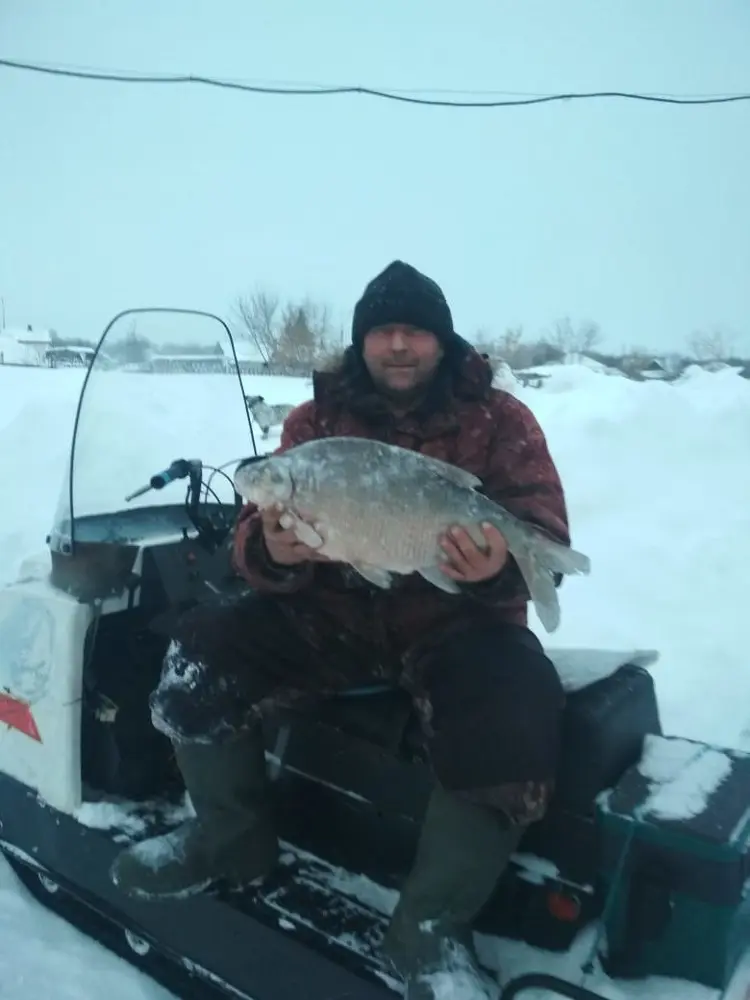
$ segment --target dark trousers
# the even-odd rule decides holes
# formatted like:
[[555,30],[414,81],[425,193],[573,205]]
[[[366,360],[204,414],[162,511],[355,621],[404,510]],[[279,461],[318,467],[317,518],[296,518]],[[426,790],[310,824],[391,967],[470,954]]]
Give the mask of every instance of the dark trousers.
[[292,613],[289,599],[251,594],[195,606],[180,619],[173,630],[160,681],[150,700],[154,724],[176,741],[218,741],[283,710],[312,710],[325,699],[354,687],[384,682],[405,687],[411,694],[421,723],[427,754],[438,781],[448,790],[502,810],[513,823],[531,823],[543,815],[552,789],[558,760],[564,694],[557,672],[533,633],[520,625],[484,621],[453,630],[437,643],[423,642],[398,660],[380,652],[344,628],[327,629],[325,643],[313,642]]

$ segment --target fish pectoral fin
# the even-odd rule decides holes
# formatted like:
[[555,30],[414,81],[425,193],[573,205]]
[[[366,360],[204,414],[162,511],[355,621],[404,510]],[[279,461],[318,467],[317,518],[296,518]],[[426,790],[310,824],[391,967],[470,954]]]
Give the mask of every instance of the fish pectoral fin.
[[533,604],[540,621],[547,632],[552,633],[559,627],[561,614],[558,594],[553,575],[551,571],[545,567],[539,566],[535,558],[525,553],[514,553],[514,557],[526,584]]
[[390,589],[393,578],[391,573],[384,569],[366,563],[358,562],[353,562],[349,564],[365,579],[369,582],[383,589]]
[[417,571],[425,580],[442,590],[450,594],[460,594],[461,590],[457,582],[444,574],[438,565],[421,568]]
[[306,522],[298,520],[294,527],[298,540],[312,549],[319,549],[323,546],[324,542],[323,538],[314,527]]
[[285,528],[293,528],[296,536],[299,541],[312,549],[320,549],[324,543],[324,539],[313,526],[300,518],[292,512],[287,510],[282,516],[279,523]]

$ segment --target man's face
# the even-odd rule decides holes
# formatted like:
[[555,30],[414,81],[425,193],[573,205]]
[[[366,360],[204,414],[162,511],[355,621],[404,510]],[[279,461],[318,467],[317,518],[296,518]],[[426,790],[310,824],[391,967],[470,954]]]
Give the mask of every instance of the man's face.
[[439,341],[433,333],[405,324],[391,324],[370,330],[364,338],[363,355],[365,364],[378,390],[392,398],[407,399],[420,395],[433,377],[444,353]]

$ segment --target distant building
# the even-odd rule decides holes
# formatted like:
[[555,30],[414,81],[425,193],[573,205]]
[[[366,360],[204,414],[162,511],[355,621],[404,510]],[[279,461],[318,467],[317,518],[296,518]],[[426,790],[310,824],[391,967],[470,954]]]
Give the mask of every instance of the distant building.
[[621,363],[621,369],[629,377],[636,380],[667,381],[673,381],[681,374],[685,366],[685,361],[678,355],[673,353],[659,356],[651,356],[640,354],[634,354],[623,356]]
[[699,366],[708,372],[713,373],[728,370],[734,367],[736,371],[741,370],[741,367],[734,366],[725,361],[714,359],[710,359],[706,360],[702,360],[698,362]]
[[246,338],[238,337],[235,333],[234,340],[234,345],[238,363],[239,369],[242,374],[255,375],[268,374],[268,363],[253,342]]
[[45,366],[45,354],[52,344],[54,331],[43,329],[36,330],[29,324],[25,329],[8,327],[3,328],[0,332],[0,364],[10,365]]
[[233,362],[222,354],[152,354],[148,360],[136,365],[136,370],[163,373],[181,373],[220,374],[232,370]]
[[45,354],[53,344],[54,336],[54,331],[46,329],[34,329],[31,324],[28,324],[25,330],[15,333],[17,341],[28,349],[30,356],[35,359],[31,364],[45,365]]
[[0,365],[26,365],[31,364],[30,358],[31,356],[26,347],[18,342],[14,337],[10,335],[10,331],[3,330],[0,334]]
[[640,369],[640,374],[644,379],[655,380],[663,380],[669,377],[669,372],[666,366],[658,359],[654,358]]
[[88,368],[94,354],[94,348],[85,346],[73,345],[62,345],[48,348],[44,355],[44,362],[46,366],[51,368],[70,367],[81,367]]
[[528,369],[524,370],[518,370],[514,372],[515,377],[524,388],[541,388],[545,380],[549,378],[549,372],[541,372]]

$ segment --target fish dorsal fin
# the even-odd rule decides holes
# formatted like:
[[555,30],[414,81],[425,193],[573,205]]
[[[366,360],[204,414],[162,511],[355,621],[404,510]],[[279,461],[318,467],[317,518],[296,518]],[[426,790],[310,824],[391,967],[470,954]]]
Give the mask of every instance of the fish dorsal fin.
[[314,454],[319,451],[324,455],[329,448],[337,446],[352,450],[352,454],[356,456],[356,450],[359,445],[367,455],[367,449],[383,449],[386,453],[407,452],[410,462],[413,457],[436,476],[463,488],[476,489],[482,485],[482,480],[475,475],[452,464],[417,451],[386,443],[375,439],[350,436],[333,435],[328,437],[316,438],[291,448],[287,454],[294,452]]
[[475,489],[482,485],[482,480],[475,475],[463,469],[439,459],[425,455],[420,452],[419,455],[420,459],[427,464],[430,469],[434,474],[459,486],[467,488]]

